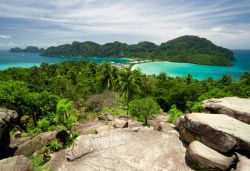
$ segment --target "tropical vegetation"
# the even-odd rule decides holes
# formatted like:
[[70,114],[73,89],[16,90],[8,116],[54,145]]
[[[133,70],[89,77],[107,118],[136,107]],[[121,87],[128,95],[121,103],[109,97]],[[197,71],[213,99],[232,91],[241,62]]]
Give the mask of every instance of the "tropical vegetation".
[[21,136],[34,135],[47,131],[58,129],[63,131],[67,141],[64,145],[57,142],[51,142],[48,146],[43,149],[45,155],[44,159],[36,158],[31,158],[38,167],[47,162],[50,153],[70,146],[79,134],[72,129],[75,122],[87,122],[95,119],[104,112],[108,112],[120,116],[129,116],[142,122],[147,125],[149,119],[164,112],[169,112],[167,122],[173,123],[180,116],[186,113],[193,112],[202,112],[204,109],[201,104],[202,100],[216,97],[217,98],[229,96],[250,97],[250,73],[243,74],[237,81],[233,81],[231,76],[227,75],[218,80],[214,80],[211,78],[204,80],[196,80],[190,75],[173,78],[164,73],[157,75],[146,75],[137,70],[131,70],[131,67],[123,68],[119,69],[109,63],[98,64],[89,62],[77,61],[67,61],[62,63],[49,65],[43,62],[40,67],[24,68],[10,68],[0,72],[0,106],[17,111],[19,115],[16,121],[16,125],[13,129],[11,135],[15,136],[21,132]]
[[225,48],[217,46],[210,41],[206,39],[195,36],[183,36],[178,38],[174,39],[160,45],[155,44],[150,42],[140,42],[136,44],[129,45],[125,43],[117,42],[109,43],[102,45],[89,41],[85,42],[76,42],[76,41],[71,44],[67,44],[56,46],[52,46],[48,48],[41,52],[41,55],[48,56],[70,56],[93,57],[118,57],[137,58],[141,59],[162,60],[177,62],[192,63],[210,65],[218,65],[229,66],[232,64],[233,56],[233,52]]

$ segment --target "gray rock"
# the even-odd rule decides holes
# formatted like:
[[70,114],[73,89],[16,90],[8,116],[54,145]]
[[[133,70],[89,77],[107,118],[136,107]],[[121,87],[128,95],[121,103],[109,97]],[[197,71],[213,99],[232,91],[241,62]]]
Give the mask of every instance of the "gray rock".
[[197,141],[193,141],[189,146],[187,149],[186,154],[186,160],[189,166],[194,169],[196,170],[213,171],[223,171],[228,169],[234,164],[236,157],[237,156],[227,157],[225,156],[212,149],[205,145]]
[[18,115],[15,111],[2,108],[0,108],[0,159],[6,157],[8,154],[8,147],[10,143],[10,137],[9,130],[12,123],[18,116]]
[[0,161],[0,170],[3,171],[32,171],[33,169],[33,165],[31,161],[27,157],[23,156],[16,156],[8,158],[1,160]]
[[149,125],[153,127],[155,130],[162,131],[168,131],[168,128],[170,128],[170,125],[165,123],[167,122],[166,121],[168,116],[165,112],[165,114],[160,115],[156,117],[152,120],[149,120]]
[[51,131],[53,132],[45,132],[38,135],[34,137],[20,138],[13,139],[10,145],[11,148],[16,149],[14,153],[14,155],[22,155],[29,156],[33,154],[35,152],[39,150],[44,146],[49,144],[52,141],[58,139],[56,138],[57,132],[55,131]]
[[96,130],[96,131],[98,134],[110,131],[114,129],[114,127],[110,125],[105,125],[98,127]]
[[185,163],[185,149],[180,141],[178,137],[178,133],[174,130],[176,133],[171,132],[165,133],[147,128],[141,128],[136,132],[128,128],[123,129],[116,129],[112,131],[99,134],[94,134],[79,136],[76,140],[74,146],[70,149],[65,150],[54,154],[49,162],[49,166],[55,171],[84,171],[109,170],[126,171],[139,170],[150,171],[154,170],[169,171],[186,171],[191,170]]
[[128,120],[128,128],[134,128],[139,127],[143,127],[143,123],[138,121],[132,120]]
[[[219,114],[215,115],[211,114],[194,113],[182,116],[177,120],[176,125],[180,131],[180,134],[183,139],[189,138],[189,142],[194,141],[192,140],[197,140],[216,150],[220,152],[228,152],[234,150],[250,155],[250,125],[237,120],[226,115]],[[188,136],[184,135],[188,133]]]
[[101,126],[106,125],[106,123],[102,121],[92,121],[94,122],[83,123],[85,124],[77,123],[73,125],[73,129],[71,130],[76,131],[77,131],[82,135],[91,134],[96,133],[96,129]]
[[247,158],[247,157],[237,154],[239,158],[239,162],[237,164],[236,171],[250,171],[250,159]]
[[98,118],[99,120],[110,121],[114,120],[115,117],[110,113],[102,113]]
[[204,107],[209,111],[212,113],[221,114],[225,114],[229,116],[239,120],[246,123],[250,124],[250,99],[247,99],[235,97],[224,97],[226,98],[215,99],[205,100],[202,102]]
[[126,118],[116,118],[112,121],[112,125],[115,127],[113,128],[127,128],[128,126],[128,119]]

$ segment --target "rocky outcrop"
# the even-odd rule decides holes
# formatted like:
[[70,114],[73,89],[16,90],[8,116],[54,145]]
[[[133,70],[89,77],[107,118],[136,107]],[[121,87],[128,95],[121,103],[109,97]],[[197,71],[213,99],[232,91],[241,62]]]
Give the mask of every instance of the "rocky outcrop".
[[190,167],[194,169],[195,170],[200,170],[219,171],[228,170],[236,161],[236,156],[228,157],[225,156],[212,149],[205,145],[197,141],[195,141],[191,143],[187,149],[186,154],[186,160]]
[[239,161],[236,168],[236,171],[250,171],[250,159],[249,159],[246,157],[238,154],[238,157]]
[[74,145],[71,149],[67,149],[54,154],[49,162],[49,166],[54,170],[67,171],[67,170],[76,171],[86,170],[90,171],[95,170],[124,170],[128,171],[135,170],[142,170],[146,171],[157,170],[180,170],[182,171],[191,170],[185,163],[185,149],[179,139],[178,133],[173,129],[168,132],[162,132],[142,127],[136,131],[128,128],[120,129],[115,129],[115,130],[99,134],[83,135],[77,138]]
[[216,150],[220,152],[225,153],[229,152],[233,150],[250,156],[250,125],[239,121],[226,115],[219,114],[215,115],[211,114],[194,113],[192,114],[184,115],[177,120],[176,124],[180,132],[181,137],[185,140],[188,136],[190,141],[197,140]]
[[33,154],[35,152],[39,150],[44,146],[49,144],[50,142],[54,140],[58,140],[57,136],[58,134],[58,132],[54,131],[50,132],[45,132],[38,135],[34,137],[16,138],[11,141],[10,148],[15,149],[14,155],[22,155],[29,156]]
[[77,131],[82,135],[84,135],[96,133],[96,129],[102,126],[103,126],[107,124],[103,121],[91,121],[93,122],[83,123],[85,124],[77,123],[73,125],[73,129],[71,130],[76,131]]
[[22,156],[16,156],[8,158],[1,160],[0,161],[0,170],[3,171],[31,171],[33,170],[33,166],[31,161],[26,157],[21,155]]
[[10,137],[9,130],[12,123],[18,116],[18,115],[15,111],[2,108],[0,108],[0,159],[7,156],[9,143],[10,143]]
[[239,120],[248,124],[250,124],[250,99],[247,99],[235,97],[224,97],[226,98],[214,99],[204,100],[202,103],[205,108],[212,113],[221,114],[225,114],[229,116]]

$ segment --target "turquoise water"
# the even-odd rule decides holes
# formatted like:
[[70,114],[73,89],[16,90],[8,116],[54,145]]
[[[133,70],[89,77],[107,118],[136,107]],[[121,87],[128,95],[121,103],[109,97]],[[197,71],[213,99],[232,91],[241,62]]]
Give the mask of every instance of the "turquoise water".
[[223,75],[228,74],[232,76],[234,80],[238,79],[244,72],[250,72],[250,50],[234,50],[235,59],[236,59],[233,66],[229,67],[215,66],[201,65],[185,63],[165,62],[152,62],[139,64],[134,66],[133,69],[140,69],[142,73],[144,73],[148,75],[156,74],[157,75],[163,72],[167,73],[170,76],[175,77],[180,76],[184,76],[188,74],[190,74],[195,78],[201,80],[210,77],[217,79],[221,78]]
[[0,70],[3,70],[12,67],[22,67],[26,68],[34,66],[38,66],[42,63],[45,62],[50,64],[62,62],[68,60],[69,60],[90,61],[98,63],[103,63],[101,62],[107,61],[117,63],[123,63],[128,61],[128,59],[122,58],[99,58],[93,57],[89,58],[75,57],[49,57],[41,56],[37,53],[11,53],[7,51],[0,51]]
[[[173,77],[180,76],[184,76],[188,74],[192,74],[194,78],[199,79],[205,79],[211,77],[215,79],[219,79],[225,74],[230,74],[235,79],[239,78],[244,72],[250,72],[250,50],[234,50],[235,57],[234,66],[230,67],[212,66],[192,64],[185,63],[163,62],[153,62],[140,64],[133,66],[134,69],[138,68],[144,73],[149,75],[152,74],[158,74],[164,72]],[[0,71],[12,67],[26,67],[38,66],[42,63],[45,62],[50,64],[62,62],[68,60],[92,61],[98,63],[106,61],[117,63],[123,63],[128,61],[128,59],[122,58],[98,58],[94,57],[90,58],[72,57],[48,57],[40,56],[36,53],[11,53],[7,51],[0,51]]]

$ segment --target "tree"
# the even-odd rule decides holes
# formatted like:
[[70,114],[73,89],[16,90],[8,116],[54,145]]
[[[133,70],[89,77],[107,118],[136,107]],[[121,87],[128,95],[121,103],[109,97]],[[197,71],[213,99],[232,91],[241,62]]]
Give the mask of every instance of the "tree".
[[136,99],[132,101],[131,101],[129,110],[131,115],[139,120],[144,122],[144,125],[148,125],[148,119],[153,116],[156,115],[160,114],[162,111],[161,109],[155,101],[151,98],[145,98],[141,99]]
[[232,76],[230,75],[225,75],[219,80],[219,84],[222,86],[227,86],[231,84],[232,82]]
[[135,95],[139,93],[140,92],[141,82],[140,75],[141,75],[139,71],[137,70],[131,71],[131,67],[129,67],[120,71],[119,76],[118,90],[122,96],[123,95],[125,97],[127,106],[127,115],[128,113],[129,107],[129,103]]
[[110,63],[104,62],[106,63],[103,63],[100,67],[101,71],[100,72],[101,76],[100,74],[100,80],[101,88],[105,90],[112,90],[116,87],[115,86],[117,79],[117,72],[118,72],[117,68],[113,67],[112,67]]
[[69,117],[69,113],[73,106],[71,102],[66,99],[60,99],[58,103],[56,109],[57,114],[60,114],[58,115],[63,116],[64,120],[68,118]]
[[56,115],[55,120],[57,124],[61,124],[65,126],[70,132],[70,134],[74,135],[74,132],[73,134],[72,129],[73,123],[77,121],[77,119],[75,115],[69,113],[72,111],[73,107],[73,105],[69,100],[65,99],[61,99],[58,103],[56,109]]

